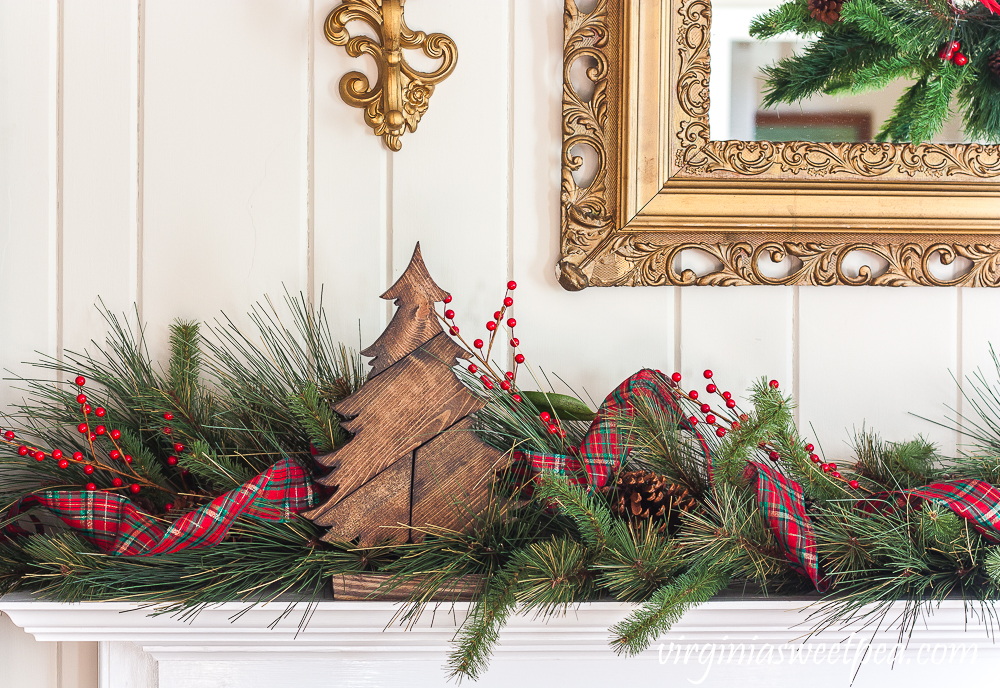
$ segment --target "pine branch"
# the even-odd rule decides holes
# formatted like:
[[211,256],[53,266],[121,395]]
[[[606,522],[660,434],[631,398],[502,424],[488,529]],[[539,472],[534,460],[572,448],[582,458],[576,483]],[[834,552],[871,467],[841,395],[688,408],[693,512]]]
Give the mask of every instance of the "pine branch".
[[315,385],[309,382],[297,394],[289,395],[287,402],[289,408],[309,437],[312,444],[319,452],[329,452],[347,440],[347,434],[340,425],[339,421],[326,401],[321,398]]
[[791,32],[801,36],[810,36],[823,32],[826,27],[825,23],[811,18],[807,0],[794,0],[782,4],[752,19],[749,29],[750,36],[762,41],[774,38],[782,34]]
[[570,483],[563,477],[548,473],[542,473],[535,487],[535,498],[544,502],[550,501],[559,505],[575,524],[585,544],[599,553],[607,545],[613,518],[609,509],[598,496]]

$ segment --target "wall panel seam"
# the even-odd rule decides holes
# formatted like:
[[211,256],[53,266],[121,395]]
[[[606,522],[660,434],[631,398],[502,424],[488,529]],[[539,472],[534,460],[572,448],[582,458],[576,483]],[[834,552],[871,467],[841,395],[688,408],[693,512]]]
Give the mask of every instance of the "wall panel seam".
[[[55,37],[55,114],[55,146],[54,231],[54,244],[51,248],[54,254],[55,290],[54,312],[50,317],[50,324],[55,326],[55,351],[58,362],[63,360],[64,335],[64,247],[63,224],[63,160],[64,108],[64,0],[56,0]],[[61,371],[56,371],[56,378],[62,380]]]
[[305,190],[306,216],[306,239],[305,243],[306,259],[306,278],[308,299],[311,304],[316,303],[315,246],[316,241],[315,232],[315,33],[316,29],[315,16],[315,0],[309,0],[308,7],[309,14],[308,25],[308,33],[306,91],[306,186]]

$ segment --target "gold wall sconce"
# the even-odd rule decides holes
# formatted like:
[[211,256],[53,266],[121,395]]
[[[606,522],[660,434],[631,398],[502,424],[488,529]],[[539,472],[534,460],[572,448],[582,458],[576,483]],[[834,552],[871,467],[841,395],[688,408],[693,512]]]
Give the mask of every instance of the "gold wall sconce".
[[[352,71],[342,77],[339,88],[341,96],[348,105],[364,109],[365,121],[393,152],[401,149],[401,138],[407,129],[413,133],[428,106],[436,85],[451,74],[457,62],[457,47],[452,39],[441,33],[427,34],[410,30],[405,23],[403,8],[405,0],[345,0],[328,15],[325,25],[325,35],[332,44],[345,47],[350,57],[369,55],[375,60],[379,76],[373,86],[362,72]],[[403,49],[420,49],[428,57],[442,60],[441,66],[429,73],[419,72],[408,64],[403,54]],[[363,35],[351,36],[346,25],[353,21],[363,21],[380,37],[375,39]]]

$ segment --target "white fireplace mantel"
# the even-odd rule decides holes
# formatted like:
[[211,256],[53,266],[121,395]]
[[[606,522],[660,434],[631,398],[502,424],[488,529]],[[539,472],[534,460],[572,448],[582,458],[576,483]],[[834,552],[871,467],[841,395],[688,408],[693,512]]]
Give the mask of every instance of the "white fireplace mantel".
[[[810,627],[808,601],[773,599],[714,600],[690,612],[641,657],[619,658],[607,646],[609,627],[626,616],[631,605],[604,602],[586,604],[549,620],[518,615],[504,628],[490,668],[476,686],[533,686],[650,685],[773,685],[775,678],[823,686],[849,686],[859,662],[864,662],[853,685],[922,685],[959,680],[992,680],[1000,669],[1000,653],[982,620],[967,613],[961,601],[948,601],[918,625],[906,649],[892,663],[888,657],[899,636],[896,631],[829,631],[802,642]],[[324,685],[347,686],[446,686],[444,666],[456,625],[469,605],[444,605],[426,612],[410,631],[393,622],[400,606],[383,602],[322,602],[314,607],[305,630],[298,629],[306,606],[302,604],[275,624],[287,606],[283,602],[257,607],[235,619],[245,605],[225,604],[209,608],[186,622],[167,615],[153,616],[131,603],[55,603],[15,594],[0,599],[0,610],[40,641],[100,641],[101,688],[164,688],[206,686],[258,687]]]

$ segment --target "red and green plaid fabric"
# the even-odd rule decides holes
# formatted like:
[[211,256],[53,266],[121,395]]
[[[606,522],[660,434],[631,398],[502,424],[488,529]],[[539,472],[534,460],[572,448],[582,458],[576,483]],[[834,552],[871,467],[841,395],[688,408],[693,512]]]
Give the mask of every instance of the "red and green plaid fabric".
[[[585,484],[592,488],[600,488],[606,484],[610,475],[615,472],[632,449],[631,439],[621,426],[624,419],[633,418],[637,413],[636,405],[642,398],[659,406],[674,417],[682,428],[695,432],[671,392],[672,383],[667,376],[657,371],[643,369],[627,379],[605,399],[578,450],[569,455],[553,454],[529,451],[514,451],[512,473],[522,486],[541,472],[552,472],[565,477],[573,484]],[[702,445],[706,460],[711,467],[710,455],[707,444],[702,439]]]
[[797,571],[809,576],[819,591],[824,591],[829,585],[820,574],[815,533],[804,507],[804,496],[798,483],[776,470],[766,465],[750,461],[744,474],[748,480],[756,482],[757,499],[758,507],[779,543],[787,559]]
[[68,526],[106,553],[118,556],[145,556],[170,553],[213,545],[224,539],[237,519],[242,516],[278,523],[291,519],[292,515],[315,506],[316,490],[308,473],[292,459],[284,459],[242,486],[181,517],[164,530],[155,518],[139,509],[125,497],[107,491],[47,491],[25,498],[15,507],[14,514],[41,505],[48,509]]
[[957,515],[969,521],[973,528],[988,540],[995,543],[1000,542],[1000,489],[980,480],[970,479],[963,479],[934,483],[927,486],[889,493],[877,494],[859,504],[862,509],[869,512],[891,510],[904,507],[907,503],[914,508],[920,508],[921,500],[938,500],[944,503]]

